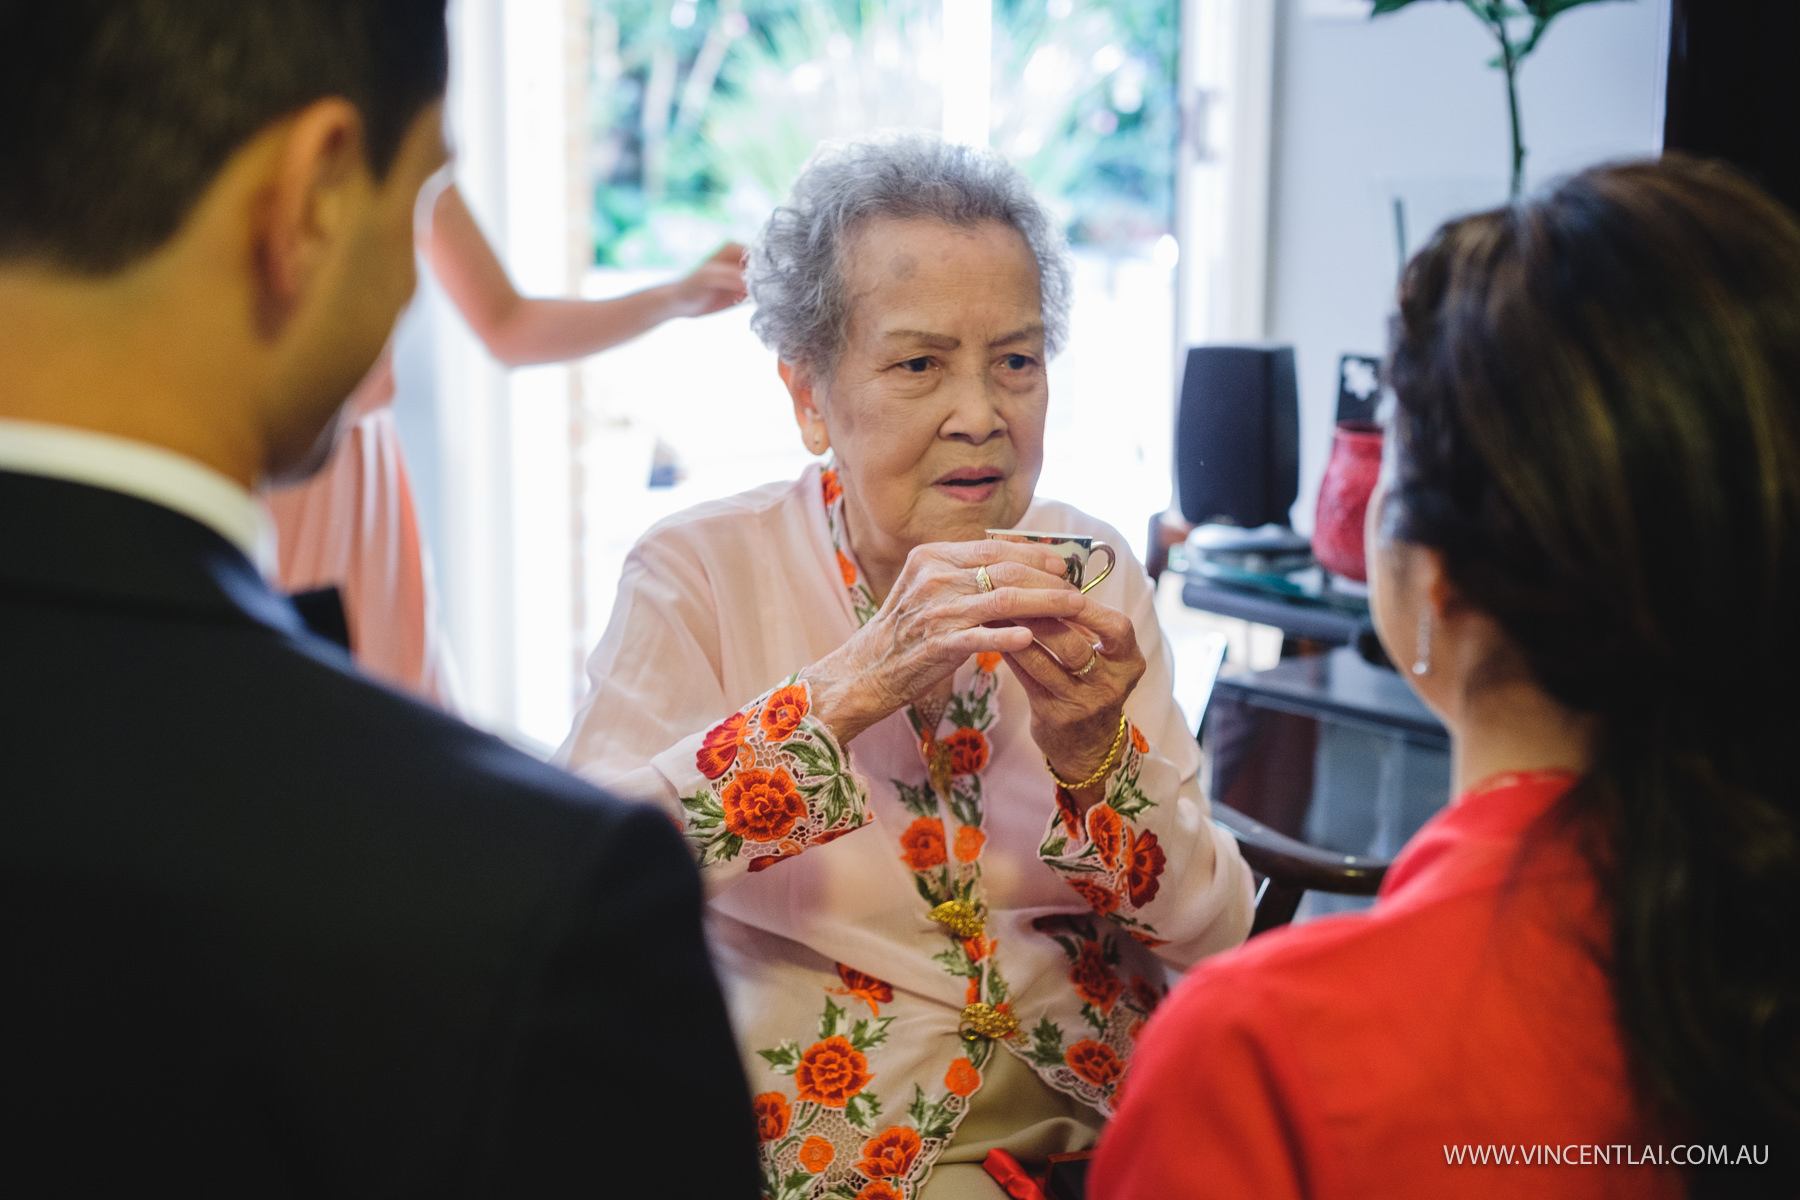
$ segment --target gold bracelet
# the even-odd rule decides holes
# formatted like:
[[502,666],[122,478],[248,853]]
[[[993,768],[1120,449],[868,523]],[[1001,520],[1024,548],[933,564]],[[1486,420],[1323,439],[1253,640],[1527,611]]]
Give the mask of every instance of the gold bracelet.
[[1102,780],[1112,769],[1118,760],[1127,731],[1127,720],[1122,713],[1118,730],[1105,758],[1096,771],[1084,780],[1077,783],[1066,781],[1058,773],[1046,754],[1045,759],[1046,767],[1055,782],[1069,791],[1077,791],[1095,784]]

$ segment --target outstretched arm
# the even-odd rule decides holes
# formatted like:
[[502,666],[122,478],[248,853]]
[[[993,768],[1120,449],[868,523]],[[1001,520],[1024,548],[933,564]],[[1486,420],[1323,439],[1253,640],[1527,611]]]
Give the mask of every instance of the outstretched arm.
[[625,342],[674,317],[707,315],[733,305],[745,296],[742,274],[743,246],[728,242],[683,279],[614,299],[593,301],[525,297],[519,293],[453,182],[439,196],[423,243],[434,274],[490,353],[509,367],[564,361],[591,355]]

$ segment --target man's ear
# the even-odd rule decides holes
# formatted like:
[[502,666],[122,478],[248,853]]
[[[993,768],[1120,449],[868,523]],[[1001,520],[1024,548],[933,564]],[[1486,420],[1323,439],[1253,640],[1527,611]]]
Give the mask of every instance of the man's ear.
[[253,233],[259,280],[258,328],[266,337],[277,334],[319,278],[333,254],[350,235],[360,206],[367,203],[374,187],[366,155],[365,129],[360,113],[347,101],[336,97],[317,100],[289,119],[286,135],[274,159]]
[[806,446],[813,454],[822,454],[830,447],[829,432],[818,404],[820,397],[816,392],[811,369],[781,359],[778,363],[778,372],[792,399],[795,418]]

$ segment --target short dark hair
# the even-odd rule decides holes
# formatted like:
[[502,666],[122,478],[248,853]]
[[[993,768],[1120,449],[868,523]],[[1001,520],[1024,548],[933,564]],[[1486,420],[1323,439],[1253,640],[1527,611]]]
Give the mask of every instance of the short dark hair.
[[417,114],[444,92],[448,57],[443,0],[0,0],[0,260],[29,260],[98,276],[118,271],[167,242],[233,152],[268,124],[326,96],[341,96],[355,105],[365,120],[368,162],[378,178],[385,175]]

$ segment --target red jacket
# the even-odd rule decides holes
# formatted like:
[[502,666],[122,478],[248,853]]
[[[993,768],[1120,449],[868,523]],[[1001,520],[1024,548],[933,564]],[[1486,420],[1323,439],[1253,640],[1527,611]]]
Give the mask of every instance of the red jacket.
[[[1373,911],[1271,934],[1205,964],[1179,985],[1148,1025],[1125,1083],[1120,1113],[1102,1140],[1089,1191],[1096,1200],[1257,1197],[1674,1197],[1685,1194],[1678,1168],[1653,1158],[1671,1153],[1635,1108],[1606,977],[1595,959],[1609,933],[1587,866],[1545,814],[1573,782],[1566,774],[1498,776],[1434,818],[1396,859]],[[1491,1147],[1517,1165],[1452,1165],[1451,1158]]]

